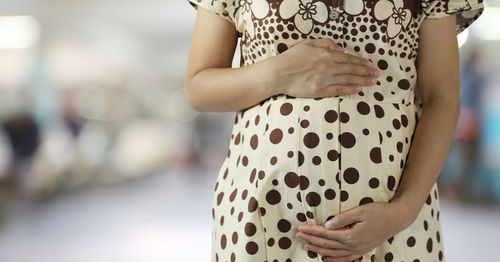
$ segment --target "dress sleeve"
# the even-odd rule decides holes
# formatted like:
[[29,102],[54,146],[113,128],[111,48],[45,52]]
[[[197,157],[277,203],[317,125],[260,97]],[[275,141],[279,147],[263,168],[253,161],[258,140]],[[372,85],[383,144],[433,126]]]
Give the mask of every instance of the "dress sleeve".
[[187,0],[190,5],[195,9],[198,10],[198,7],[202,7],[223,18],[234,24],[236,29],[238,24],[235,9],[235,1],[239,0]]
[[434,19],[441,18],[445,17],[449,15],[456,14],[456,31],[458,35],[460,33],[470,26],[473,22],[477,20],[484,10],[483,0],[420,0],[423,19]]

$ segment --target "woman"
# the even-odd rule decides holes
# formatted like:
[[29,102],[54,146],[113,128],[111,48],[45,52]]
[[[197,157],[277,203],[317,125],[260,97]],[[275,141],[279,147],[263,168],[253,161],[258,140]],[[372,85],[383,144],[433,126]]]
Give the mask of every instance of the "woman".
[[[484,9],[481,0],[383,0],[373,1],[351,0],[339,1],[309,0],[187,0],[198,12],[191,43],[185,82],[186,96],[191,106],[199,111],[236,111],[228,153],[218,174],[213,201],[212,261],[426,261],[444,261],[443,242],[439,217],[439,202],[436,180],[446,156],[459,112],[459,63],[456,36],[480,16]],[[240,68],[230,68],[239,37],[241,57]]]

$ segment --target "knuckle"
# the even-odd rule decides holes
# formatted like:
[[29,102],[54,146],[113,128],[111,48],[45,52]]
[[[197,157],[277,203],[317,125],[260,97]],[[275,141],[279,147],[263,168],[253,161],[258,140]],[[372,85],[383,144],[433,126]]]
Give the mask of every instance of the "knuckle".
[[328,70],[328,66],[325,60],[321,60],[317,62],[317,70],[323,72],[323,71],[327,71]]
[[356,62],[355,61],[355,60],[354,56],[350,55],[347,55],[347,62],[352,63]]
[[329,242],[325,239],[323,238],[319,240],[318,243],[321,247],[326,247],[328,243]]
[[346,75],[345,78],[345,82],[349,83],[353,81],[353,79],[352,75]]
[[350,64],[346,65],[348,71],[351,72],[358,72],[357,69],[356,65],[354,64]]
[[365,77],[366,81],[365,79],[366,83],[366,84],[371,85],[372,84],[371,79],[373,78],[369,77]]
[[326,57],[330,56],[330,51],[326,48],[318,48],[320,49],[319,52],[319,56],[322,57]]
[[315,93],[316,93],[320,92],[322,88],[321,87],[319,83],[315,82],[313,82],[310,87],[311,90]]

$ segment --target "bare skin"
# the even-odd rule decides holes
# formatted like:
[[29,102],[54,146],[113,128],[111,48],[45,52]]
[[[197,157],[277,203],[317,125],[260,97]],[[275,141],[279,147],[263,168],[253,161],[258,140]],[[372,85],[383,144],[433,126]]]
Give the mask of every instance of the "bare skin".
[[[301,225],[296,236],[306,241],[305,248],[327,257],[325,261],[352,261],[379,245],[390,237],[411,225],[420,211],[443,166],[456,125],[460,109],[459,96],[459,66],[458,47],[455,28],[455,14],[439,19],[425,19],[420,27],[418,58],[418,82],[423,104],[423,112],[416,130],[405,169],[394,198],[389,203],[371,202],[351,209],[339,214],[324,225]],[[199,111],[237,111],[250,107],[275,94],[288,94],[299,97],[317,97],[352,94],[358,92],[353,86],[369,86],[368,81],[373,75],[368,73],[375,71],[372,67],[363,66],[367,59],[350,55],[335,49],[336,44],[326,39],[302,41],[281,54],[241,68],[230,68],[237,42],[235,27],[228,21],[200,7],[197,17],[191,44],[185,81],[186,96],[191,106]]]
[[359,92],[356,87],[373,85],[380,74],[376,68],[367,65],[368,59],[345,53],[331,39],[308,39],[300,41],[283,53],[240,68],[231,68],[234,53],[237,43],[237,33],[233,24],[203,8],[199,8],[192,37],[185,79],[185,90],[188,103],[197,111],[238,111],[255,105],[273,95],[280,94],[285,94],[298,97],[320,97],[353,94]]

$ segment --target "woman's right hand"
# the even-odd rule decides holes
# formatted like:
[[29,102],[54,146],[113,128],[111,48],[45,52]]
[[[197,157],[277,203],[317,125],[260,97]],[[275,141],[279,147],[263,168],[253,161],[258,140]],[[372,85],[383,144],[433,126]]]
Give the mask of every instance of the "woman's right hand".
[[377,79],[380,75],[379,71],[373,66],[368,65],[369,60],[361,57],[345,53],[343,49],[335,44],[331,39],[306,39],[291,47],[284,52],[274,57],[268,62],[271,62],[272,81],[278,94],[284,94],[296,97],[302,97],[311,98],[342,95],[346,95],[358,93],[357,87],[370,86],[375,84]]

